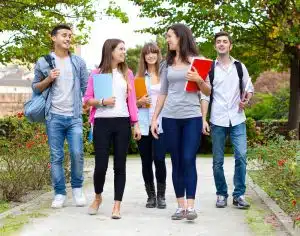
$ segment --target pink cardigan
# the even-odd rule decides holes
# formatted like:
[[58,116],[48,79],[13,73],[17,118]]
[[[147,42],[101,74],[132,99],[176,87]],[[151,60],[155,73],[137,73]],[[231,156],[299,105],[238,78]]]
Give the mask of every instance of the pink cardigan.
[[[131,87],[128,91],[127,103],[129,114],[130,120],[132,124],[138,122],[138,109],[136,103],[136,98],[134,82],[134,76],[131,70],[129,68],[128,70],[128,78],[130,83],[130,87]],[[89,100],[94,98],[94,96],[93,75],[96,74],[100,73],[99,69],[94,69],[91,73],[89,77],[86,92],[84,97],[84,101],[85,103]],[[94,124],[94,118],[96,111],[97,107],[92,107],[90,113],[89,122],[93,124]]]

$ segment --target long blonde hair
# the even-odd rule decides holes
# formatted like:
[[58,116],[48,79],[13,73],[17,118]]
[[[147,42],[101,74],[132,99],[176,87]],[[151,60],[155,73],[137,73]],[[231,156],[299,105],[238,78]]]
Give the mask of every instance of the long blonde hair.
[[162,56],[161,57],[161,52],[159,48],[156,43],[154,43],[150,42],[145,44],[141,51],[139,62],[139,65],[137,75],[139,77],[144,77],[145,75],[146,70],[148,70],[148,65],[145,59],[145,55],[149,54],[150,53],[156,53],[157,55],[157,60],[155,65],[156,71],[156,73],[158,76],[159,66]]

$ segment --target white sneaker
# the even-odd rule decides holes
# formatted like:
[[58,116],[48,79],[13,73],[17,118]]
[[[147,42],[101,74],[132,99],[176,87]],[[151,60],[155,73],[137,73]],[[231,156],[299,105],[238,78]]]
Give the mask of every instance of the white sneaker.
[[54,209],[62,208],[64,205],[66,200],[66,196],[61,194],[57,194],[56,196],[55,194],[54,200],[52,202],[51,208],[56,208]]
[[76,206],[81,207],[86,205],[86,199],[84,194],[82,190],[82,188],[73,188],[72,191],[73,199],[75,200]]

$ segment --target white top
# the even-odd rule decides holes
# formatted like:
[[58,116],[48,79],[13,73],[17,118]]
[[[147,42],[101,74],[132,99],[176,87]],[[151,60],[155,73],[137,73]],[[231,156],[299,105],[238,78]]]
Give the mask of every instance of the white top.
[[55,68],[59,69],[60,73],[59,77],[54,80],[51,91],[52,95],[51,108],[50,112],[56,114],[68,116],[73,116],[74,94],[74,81],[71,61],[69,56],[64,58],[60,58],[56,56],[54,52],[51,54],[55,59]]
[[129,115],[127,103],[127,83],[122,73],[119,72],[116,67],[116,69],[113,69],[112,73],[113,81],[113,95],[116,99],[115,104],[116,105],[112,107],[110,106],[101,107],[97,108],[95,115],[95,118],[100,117],[129,117]]
[[[160,96],[160,92],[161,84],[159,83],[154,85],[151,84],[150,89],[151,101],[151,105],[149,109],[149,120],[151,121],[154,114],[155,108],[157,101],[159,94]],[[158,119],[159,121],[159,125],[161,125],[161,114]]]
[[[226,69],[217,59],[216,61],[214,74],[213,87],[213,100],[211,110],[210,121],[212,124],[224,127],[229,127],[230,125],[235,126],[245,121],[246,117],[244,111],[239,111],[239,104],[241,100],[240,96],[239,79],[236,67],[234,63],[236,60],[231,57],[231,63]],[[243,74],[243,88],[245,88],[246,92],[254,92],[254,88],[250,78],[247,70],[244,64],[242,64]],[[201,93],[201,99],[209,101],[209,97],[208,97]],[[209,78],[207,78],[207,82],[209,83]]]

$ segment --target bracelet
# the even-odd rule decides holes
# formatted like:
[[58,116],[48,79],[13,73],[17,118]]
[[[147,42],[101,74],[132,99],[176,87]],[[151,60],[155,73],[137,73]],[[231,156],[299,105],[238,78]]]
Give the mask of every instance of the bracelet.
[[101,104],[102,106],[106,106],[104,103],[104,98],[101,99]]

